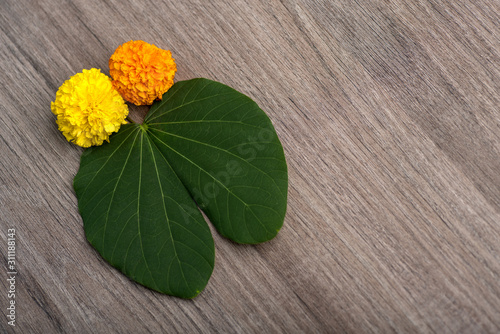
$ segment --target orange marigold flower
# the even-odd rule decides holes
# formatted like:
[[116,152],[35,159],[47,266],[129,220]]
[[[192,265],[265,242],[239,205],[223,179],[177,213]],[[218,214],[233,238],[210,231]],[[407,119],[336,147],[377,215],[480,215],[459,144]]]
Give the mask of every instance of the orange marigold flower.
[[163,94],[172,86],[176,70],[176,64],[169,50],[164,50],[143,41],[130,41],[119,46],[109,60],[110,74],[113,80],[113,85],[118,92],[122,95],[124,99],[136,105],[151,105],[155,99],[161,99]]

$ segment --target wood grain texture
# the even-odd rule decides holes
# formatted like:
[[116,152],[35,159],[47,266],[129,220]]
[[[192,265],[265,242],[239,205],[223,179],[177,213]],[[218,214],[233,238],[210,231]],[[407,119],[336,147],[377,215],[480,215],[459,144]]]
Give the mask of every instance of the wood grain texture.
[[[500,3],[495,0],[263,1],[256,0],[219,2],[202,1],[76,0],[2,0],[0,7],[0,167],[0,249],[5,266],[7,257],[7,228],[17,229],[17,321],[15,329],[6,323],[7,292],[6,269],[0,276],[1,332],[36,333],[115,333],[204,332],[285,333],[307,332],[494,333],[500,330]],[[108,74],[107,60],[118,45],[132,39],[141,39],[171,50],[178,65],[177,81],[203,76],[226,84],[252,97],[270,117],[282,141],[289,166],[289,204],[284,226],[276,239],[258,246],[239,246],[219,236],[212,227],[216,248],[216,267],[206,290],[193,301],[158,294],[134,283],[108,265],[86,241],[72,185],[82,149],[66,142],[58,130],[49,105],[61,83],[84,68],[98,67]],[[134,119],[143,117],[145,109],[134,109]]]

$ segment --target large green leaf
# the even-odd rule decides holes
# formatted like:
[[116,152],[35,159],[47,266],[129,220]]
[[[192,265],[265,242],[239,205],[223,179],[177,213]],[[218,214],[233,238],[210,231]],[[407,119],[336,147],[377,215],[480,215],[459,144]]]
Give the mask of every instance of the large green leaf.
[[205,287],[213,270],[214,260],[214,246],[210,231],[196,205],[202,209],[221,234],[239,243],[258,243],[272,239],[281,228],[286,210],[287,190],[287,168],[281,144],[268,117],[251,99],[227,86],[205,79],[195,79],[177,83],[163,96],[163,100],[153,105],[143,125],[131,124],[123,126],[118,133],[110,137],[110,143],[86,150],[82,155],[80,170],[73,180],[87,239],[108,262],[136,281],[157,291],[185,298],[193,298]]

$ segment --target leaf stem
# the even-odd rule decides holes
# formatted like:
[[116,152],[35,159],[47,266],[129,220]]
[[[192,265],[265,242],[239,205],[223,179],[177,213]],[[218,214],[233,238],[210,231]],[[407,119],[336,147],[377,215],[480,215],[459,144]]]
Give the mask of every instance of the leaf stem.
[[136,123],[134,121],[127,116],[126,119],[127,121],[131,123]]

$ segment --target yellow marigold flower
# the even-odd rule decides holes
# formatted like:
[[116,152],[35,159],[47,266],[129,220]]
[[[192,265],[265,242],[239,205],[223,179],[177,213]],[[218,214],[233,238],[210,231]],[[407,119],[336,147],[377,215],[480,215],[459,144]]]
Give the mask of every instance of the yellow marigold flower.
[[102,145],[104,140],[109,141],[109,135],[118,130],[122,124],[126,123],[125,119],[128,114],[128,107],[118,92],[114,89],[110,78],[104,74],[98,69],[93,68],[90,70],[86,70],[73,76],[68,80],[63,83],[57,92],[55,101],[51,103],[51,110],[57,117],[57,122],[59,129],[63,134],[67,140],[83,147],[89,147],[93,145]]
[[176,70],[176,64],[169,50],[164,50],[143,41],[130,41],[119,46],[109,60],[110,74],[113,79],[113,85],[122,95],[124,99],[136,105],[151,105],[155,99],[161,99],[163,94],[173,85],[173,81]]

